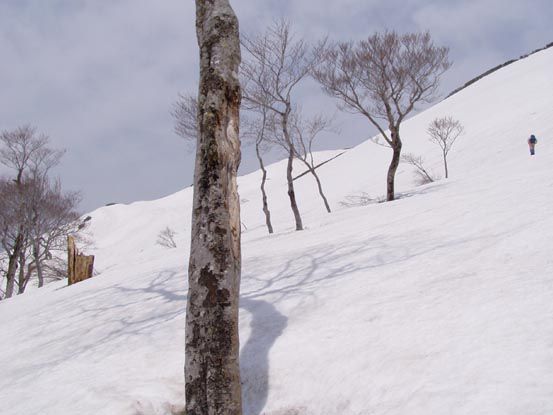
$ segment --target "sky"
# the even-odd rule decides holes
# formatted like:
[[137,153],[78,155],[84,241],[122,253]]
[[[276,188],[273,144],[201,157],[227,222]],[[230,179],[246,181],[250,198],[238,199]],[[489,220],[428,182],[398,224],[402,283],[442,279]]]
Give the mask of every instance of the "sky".
[[[195,30],[195,9],[193,0],[0,0],[0,130],[10,130],[24,124],[31,124],[50,137],[52,146],[68,150],[56,172],[66,189],[82,191],[81,211],[86,212],[106,204],[155,199],[175,192],[191,184],[193,175],[193,155],[188,144],[174,134],[170,110],[180,91],[196,93],[198,76],[198,54]],[[436,44],[449,47],[453,67],[444,75],[441,87],[442,96],[489,68],[553,42],[553,3],[549,0],[326,0],[230,0],[239,18],[241,33],[253,34],[262,31],[276,18],[289,18],[297,35],[314,42],[324,36],[337,40],[358,40],[375,32],[390,29],[405,32],[429,30]],[[335,117],[340,133],[323,136],[319,145],[320,149],[351,147],[370,137],[374,130],[359,116],[337,112],[335,102],[325,96],[314,82],[307,80],[298,90],[295,98],[306,112],[324,112]],[[253,171],[257,164],[251,147],[243,146],[241,173]],[[282,156],[274,152],[267,157],[274,161]]]

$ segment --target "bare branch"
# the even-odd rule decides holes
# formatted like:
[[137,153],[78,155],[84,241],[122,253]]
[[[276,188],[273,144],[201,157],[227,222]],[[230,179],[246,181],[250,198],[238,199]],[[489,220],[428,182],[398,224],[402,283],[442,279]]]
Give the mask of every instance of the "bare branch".
[[197,98],[191,94],[179,94],[177,101],[173,104],[173,108],[170,114],[173,116],[175,123],[174,129],[176,134],[185,139],[191,141],[195,144],[197,140],[198,133],[197,132]]

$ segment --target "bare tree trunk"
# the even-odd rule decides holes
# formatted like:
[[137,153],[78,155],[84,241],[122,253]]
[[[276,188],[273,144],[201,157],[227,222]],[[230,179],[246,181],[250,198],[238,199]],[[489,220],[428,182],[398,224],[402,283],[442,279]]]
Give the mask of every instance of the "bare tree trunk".
[[267,172],[264,166],[264,164],[259,147],[259,143],[256,141],[256,153],[262,173],[262,178],[260,187],[262,194],[263,211],[265,215],[266,224],[269,234],[273,234],[273,229],[271,221],[270,212],[268,206],[267,195],[265,189],[265,185],[267,177]]
[[443,158],[444,162],[445,176],[446,180],[448,177],[448,173],[447,156],[445,152],[444,151]]
[[288,194],[295,221],[297,231],[303,230],[303,226],[301,216],[297,205],[294,188],[292,170],[293,172],[293,161],[295,157],[295,151],[294,146],[289,136],[288,125],[288,118],[289,110],[282,116],[282,124],[283,134],[287,143],[289,151],[287,167],[287,178]]
[[43,287],[44,285],[44,278],[43,274],[42,263],[40,257],[40,247],[38,241],[33,243],[33,254],[37,273],[38,283],[38,287]]
[[196,25],[200,54],[200,81],[198,97],[198,139],[194,183],[194,201],[192,217],[192,232],[189,268],[189,287],[186,320],[186,351],[185,374],[186,415],[242,415],[239,363],[238,305],[241,267],[239,198],[237,191],[236,174],[240,159],[239,124],[239,111],[241,95],[239,80],[237,76],[240,62],[240,51],[238,21],[227,0],[196,0]]
[[[24,293],[26,286],[26,274],[25,269],[26,259],[25,250],[21,250],[23,251],[20,253],[18,262],[19,262],[18,268],[19,272],[18,283],[18,295]],[[27,274],[27,278],[31,277]]]
[[291,208],[293,212],[297,231],[303,230],[303,226],[302,221],[296,200],[292,174],[293,168],[294,153],[293,150],[290,150],[288,159],[287,168],[287,175],[288,195],[290,200]]
[[400,162],[401,157],[401,153],[402,143],[399,136],[399,132],[391,130],[392,139],[392,143],[393,155],[388,171],[387,178],[387,201],[391,201],[395,200],[395,175]]
[[313,175],[316,181],[318,188],[319,193],[321,197],[322,198],[326,209],[328,213],[331,213],[331,209],[327,199],[323,191],[322,184],[316,172],[314,167],[313,167],[308,163],[304,162],[308,168],[310,173]]
[[8,269],[6,273],[6,289],[4,298],[9,298],[13,296],[15,287],[15,277],[18,266],[19,257],[21,253],[23,246],[23,236],[21,231],[16,238],[12,253],[8,259]]

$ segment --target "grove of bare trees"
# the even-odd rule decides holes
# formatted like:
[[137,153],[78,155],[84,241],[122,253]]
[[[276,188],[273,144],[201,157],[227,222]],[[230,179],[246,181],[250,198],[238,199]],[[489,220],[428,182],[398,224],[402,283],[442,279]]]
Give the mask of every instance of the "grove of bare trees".
[[59,181],[50,179],[50,170],[58,164],[64,152],[50,148],[48,137],[38,133],[34,127],[24,126],[11,131],[3,131],[0,135],[0,163],[12,171],[13,175],[0,178],[0,235],[2,247],[2,280],[6,283],[2,289],[1,298],[8,298],[23,293],[32,279],[36,278],[38,287],[44,286],[45,280],[66,277],[64,256],[60,254],[66,250],[66,238],[68,234],[77,231],[79,224],[79,215],[76,210],[80,196],[74,192],[63,192]]
[[244,81],[243,96],[245,103],[250,107],[267,108],[273,126],[278,127],[281,145],[285,147],[288,160],[286,174],[289,200],[295,223],[296,230],[303,230],[303,223],[297,202],[293,179],[293,162],[297,154],[293,137],[291,118],[293,111],[297,109],[297,104],[294,100],[293,94],[299,83],[309,75],[313,68],[315,61],[315,57],[310,46],[302,39],[295,38],[288,21],[280,20],[274,22],[264,33],[251,36],[243,36],[242,45],[247,54],[242,66],[242,76]]

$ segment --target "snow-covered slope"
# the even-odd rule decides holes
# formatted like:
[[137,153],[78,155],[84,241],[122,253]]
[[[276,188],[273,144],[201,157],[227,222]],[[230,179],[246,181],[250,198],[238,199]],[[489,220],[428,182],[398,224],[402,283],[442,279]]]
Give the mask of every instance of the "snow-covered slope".
[[[410,168],[401,165],[397,183],[403,197],[395,202],[352,207],[339,204],[349,196],[367,193],[376,198],[384,193],[389,149],[366,142],[320,168],[322,181],[335,212],[327,215],[309,175],[297,180],[297,194],[307,230],[295,233],[284,186],[284,162],[270,166],[269,198],[276,234],[269,236],[264,229],[258,189],[259,172],[239,178],[244,228],[241,312],[241,358],[245,414],[250,415],[448,414],[541,415],[553,413],[553,259],[549,242],[553,228],[553,75],[553,48],[504,68],[405,123],[403,130],[405,151],[424,155],[436,172],[440,171],[440,150],[426,141],[425,126],[436,116],[451,115],[463,122],[467,130],[450,155],[450,179],[414,188]],[[184,322],[191,188],[159,200],[106,207],[91,213],[99,276],[71,287],[55,285],[0,303],[0,398],[2,414],[170,414],[183,402]],[[178,249],[167,249],[155,244],[158,232],[167,226],[176,229]],[[540,139],[535,157],[529,157],[525,138],[532,132]],[[336,152],[319,154],[322,161]]]

